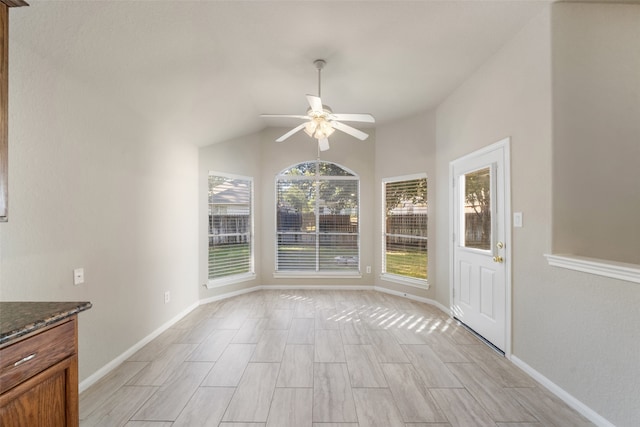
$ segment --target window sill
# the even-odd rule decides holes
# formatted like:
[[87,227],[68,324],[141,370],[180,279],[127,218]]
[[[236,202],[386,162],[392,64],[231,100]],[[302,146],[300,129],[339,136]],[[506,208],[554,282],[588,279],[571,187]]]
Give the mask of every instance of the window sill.
[[274,272],[273,277],[276,278],[301,278],[306,279],[317,278],[321,278],[325,279],[330,278],[341,278],[354,279],[362,277],[361,273],[356,271],[352,272],[341,272],[343,271],[335,272],[328,271],[322,272],[316,272],[293,271],[289,272]]
[[429,289],[429,284],[427,280],[410,278],[408,277],[393,274],[385,273],[380,274],[380,279],[400,284],[417,288],[422,289]]
[[568,254],[546,254],[547,261],[550,266],[558,267],[605,277],[627,281],[631,282],[640,283],[640,265],[591,258]]
[[256,273],[243,273],[218,279],[208,280],[206,287],[209,289],[219,288],[233,284],[244,282],[256,279]]

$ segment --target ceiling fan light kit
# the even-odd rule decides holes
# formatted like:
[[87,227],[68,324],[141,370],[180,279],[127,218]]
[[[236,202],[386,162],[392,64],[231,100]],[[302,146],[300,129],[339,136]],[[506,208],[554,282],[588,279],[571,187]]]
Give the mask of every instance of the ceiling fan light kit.
[[326,138],[333,134],[335,130],[329,122],[325,118],[321,117],[316,117],[305,124],[304,130],[310,137],[314,137],[319,140]]
[[325,151],[329,149],[329,144],[328,137],[332,135],[336,129],[341,131],[361,140],[365,140],[369,135],[349,125],[342,123],[342,121],[375,123],[374,117],[370,114],[343,114],[333,113],[329,107],[322,104],[321,97],[321,72],[327,62],[321,59],[316,59],[314,64],[318,72],[318,96],[310,95],[306,95],[309,108],[305,115],[263,114],[260,117],[271,118],[293,118],[306,120],[306,122],[294,128],[277,139],[276,142],[282,142],[302,129],[308,135],[318,141],[318,146],[320,151]]

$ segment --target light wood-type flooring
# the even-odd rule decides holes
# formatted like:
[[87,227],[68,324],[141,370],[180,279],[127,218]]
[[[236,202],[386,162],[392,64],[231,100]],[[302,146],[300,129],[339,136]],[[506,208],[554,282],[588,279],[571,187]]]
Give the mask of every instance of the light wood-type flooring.
[[174,427],[182,426],[243,427],[413,427],[478,426],[511,427],[555,426],[560,427],[593,425],[504,358],[482,343],[455,321],[433,306],[374,291],[271,290],[255,292],[200,306],[80,395],[81,426]]

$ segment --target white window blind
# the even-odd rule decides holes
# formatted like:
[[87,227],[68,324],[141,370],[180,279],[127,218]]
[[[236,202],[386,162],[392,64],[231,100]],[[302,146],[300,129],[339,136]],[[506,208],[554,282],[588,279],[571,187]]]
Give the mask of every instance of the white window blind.
[[298,164],[280,173],[276,179],[277,241],[276,272],[306,272],[311,273],[334,272],[359,272],[359,230],[358,219],[359,179],[355,174],[336,164],[328,162],[313,161]]
[[253,272],[253,240],[252,236],[253,224],[252,206],[253,200],[252,178],[242,177],[234,177],[210,171],[209,177],[208,208],[209,228],[208,235],[209,242],[208,273],[209,282],[224,279]]
[[391,178],[383,180],[384,215],[383,246],[383,274],[426,282],[428,258],[427,246],[428,240],[427,225],[428,221],[427,200],[427,179],[424,174],[408,177]]

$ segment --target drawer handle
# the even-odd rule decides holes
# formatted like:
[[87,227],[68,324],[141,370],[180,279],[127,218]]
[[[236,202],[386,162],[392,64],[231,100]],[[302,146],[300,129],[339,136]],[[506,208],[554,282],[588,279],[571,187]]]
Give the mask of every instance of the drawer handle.
[[33,359],[36,357],[37,353],[32,353],[34,354],[29,355],[14,363],[14,367],[16,367]]

